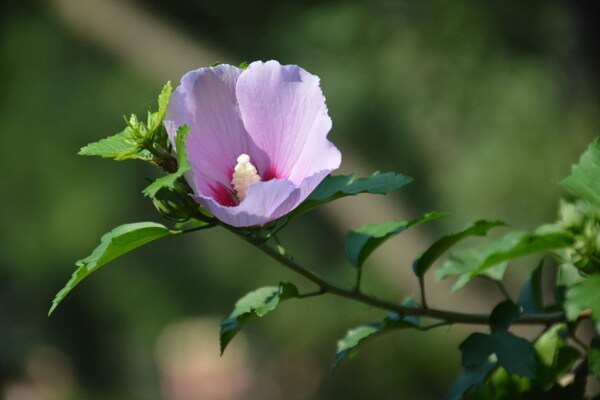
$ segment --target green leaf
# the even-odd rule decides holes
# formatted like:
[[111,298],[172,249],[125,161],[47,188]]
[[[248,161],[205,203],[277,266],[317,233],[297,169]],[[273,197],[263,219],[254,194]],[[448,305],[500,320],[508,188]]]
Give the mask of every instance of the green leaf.
[[[335,360],[331,368],[332,372],[336,368],[340,361],[347,357],[353,358],[357,353],[359,346],[385,333],[395,330],[410,328],[417,329],[422,329],[420,324],[420,318],[416,317],[403,317],[396,313],[389,313],[382,321],[362,326],[349,330],[344,337],[337,342],[337,350]],[[409,306],[414,306],[414,302],[411,299],[403,304]]]
[[517,258],[533,254],[541,253],[566,247],[573,243],[573,237],[567,233],[559,232],[551,232],[549,233],[536,233],[524,235],[506,248],[489,255],[484,262],[477,270],[472,273],[473,277],[477,275],[487,268],[504,261],[508,261]]
[[589,354],[589,367],[590,373],[600,380],[600,338],[596,337],[592,341],[590,345]]
[[172,92],[173,89],[170,80],[164,86],[160,93],[158,97],[158,111],[153,113],[149,112],[147,125],[149,134],[152,135],[156,131],[162,128],[162,123],[165,116]]
[[544,391],[550,390],[557,380],[570,370],[573,365],[580,357],[580,353],[575,349],[567,345],[566,338],[569,334],[566,324],[556,324],[544,332],[536,341],[534,346],[537,353],[537,380],[536,384]]
[[95,248],[89,256],[76,262],[77,269],[72,276],[63,289],[60,290],[55,297],[49,312],[49,316],[58,305],[67,295],[71,290],[85,278],[102,266],[124,254],[138,247],[157,239],[167,236],[179,235],[182,231],[172,231],[160,224],[151,222],[142,222],[122,225],[103,235],[99,246]]
[[249,65],[249,63],[245,61],[239,64],[238,68],[243,69],[247,69]]
[[544,308],[542,294],[542,276],[544,259],[542,259],[536,268],[532,272],[529,279],[524,284],[519,295],[518,304],[522,306],[525,312],[530,313],[536,313],[541,312]]
[[235,336],[249,320],[255,316],[262,317],[274,309],[282,301],[298,296],[298,291],[295,285],[285,282],[276,287],[263,287],[249,293],[236,302],[234,309],[230,316],[220,322],[220,340],[221,354],[225,351],[226,347]]
[[490,325],[492,332],[499,331],[507,331],[510,326],[517,320],[522,313],[522,309],[520,306],[513,303],[509,300],[499,303],[493,310],[490,316]]
[[140,150],[137,145],[136,140],[132,138],[128,131],[123,131],[115,135],[108,137],[97,142],[91,143],[81,148],[77,155],[96,156],[100,156],[106,158],[113,158],[118,161],[128,159],[152,160],[152,155],[146,150]]
[[405,220],[401,221],[391,221],[380,224],[371,224],[365,225],[359,229],[349,231],[346,237],[344,246],[346,256],[353,265],[360,268],[371,253],[386,241],[404,230],[428,221],[447,216],[449,214],[433,212],[424,215],[423,217],[410,221]]
[[411,182],[413,178],[391,172],[385,173],[375,172],[371,177],[365,178],[355,179],[355,174],[343,176],[327,176],[307,198],[304,202],[299,205],[292,213],[288,214],[291,219],[325,203],[348,196],[357,195],[361,193],[380,194],[385,195],[402,187]]
[[522,377],[535,378],[535,371],[536,365],[535,354],[535,350],[530,342],[509,332],[501,330],[495,330],[491,334],[475,333],[471,334],[460,346],[462,354],[462,363],[465,368],[477,368],[484,364],[494,353],[496,355],[499,364],[510,374],[514,373]]
[[471,368],[466,368],[464,372],[459,377],[449,388],[444,398],[446,400],[461,400],[466,392],[473,387],[477,387],[481,388],[490,372],[497,366],[498,363],[487,360],[484,363],[477,367]]
[[600,181],[598,178],[600,175],[600,138],[597,138],[582,155],[578,163],[572,166],[571,175],[564,179],[561,183],[562,187],[569,191],[574,195],[586,200],[600,207]]
[[178,170],[174,173],[168,174],[157,179],[143,190],[143,195],[150,197],[154,197],[158,191],[164,188],[174,188],[176,181],[184,175],[187,171],[191,169],[191,166],[187,158],[187,153],[185,145],[186,144],[186,140],[191,128],[189,126],[183,125],[177,129],[176,143],[177,151]]
[[458,290],[476,276],[483,275],[495,280],[501,280],[508,261],[524,256],[553,250],[569,246],[573,240],[571,235],[560,232],[548,232],[542,227],[535,233],[528,233],[524,231],[514,231],[510,232],[500,239],[482,248],[457,251],[453,252],[448,260],[436,272],[437,279],[442,279],[451,275],[460,275],[452,290]]
[[599,322],[600,320],[600,275],[592,275],[572,286],[567,292],[565,303],[564,305],[567,319],[572,321],[577,319],[582,311],[591,310],[594,321]]
[[413,267],[415,274],[419,277],[423,277],[432,264],[445,252],[450,248],[459,242],[471,236],[485,236],[490,229],[500,226],[504,226],[506,224],[501,221],[492,221],[480,220],[466,226],[463,230],[445,236],[435,242],[422,254],[414,262]]

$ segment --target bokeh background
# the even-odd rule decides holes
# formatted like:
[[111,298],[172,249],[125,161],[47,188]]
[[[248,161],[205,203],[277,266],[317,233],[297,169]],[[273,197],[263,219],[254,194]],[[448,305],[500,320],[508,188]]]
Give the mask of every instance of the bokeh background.
[[[87,255],[105,232],[121,223],[160,219],[140,192],[155,172],[150,166],[76,156],[81,145],[123,130],[123,114],[145,114],[166,80],[177,82],[184,72],[219,61],[237,64],[258,59],[297,64],[320,76],[334,126],[330,137],[344,153],[342,172],[392,170],[413,176],[417,181],[391,197],[350,199],[312,213],[291,225],[281,237],[296,257],[320,273],[349,283],[352,271],[342,255],[343,232],[364,223],[414,217],[427,210],[449,211],[453,216],[389,242],[366,267],[367,290],[382,292],[396,300],[415,292],[409,261],[437,235],[483,217],[504,219],[514,227],[530,228],[554,218],[561,193],[556,184],[599,130],[599,30],[593,2],[553,0],[486,2],[476,0],[444,1],[374,0],[283,1],[103,0],[1,0],[0,5],[0,125],[2,178],[0,182],[0,392],[6,400],[135,399],[197,400],[270,399],[438,399],[461,370],[457,347],[465,333],[462,326],[424,334],[401,332],[368,344],[356,360],[344,362],[333,376],[328,373],[337,340],[349,328],[378,319],[383,313],[347,301],[324,297],[286,303],[274,313],[249,325],[222,359],[218,356],[217,320],[228,314],[237,298],[255,288],[288,279],[307,289],[309,285],[222,230],[155,242],[112,263],[79,286],[49,319],[46,315],[51,300],[72,273],[74,261]],[[447,283],[430,288],[433,304],[487,311],[498,298],[481,281],[447,298]],[[523,272],[513,267],[508,288],[516,293]]]

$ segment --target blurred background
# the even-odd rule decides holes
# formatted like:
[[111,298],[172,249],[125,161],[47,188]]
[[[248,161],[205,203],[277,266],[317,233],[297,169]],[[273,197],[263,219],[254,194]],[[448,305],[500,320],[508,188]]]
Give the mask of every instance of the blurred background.
[[[592,2],[551,0],[486,2],[476,0],[442,1],[374,0],[281,1],[101,0],[0,1],[0,120],[2,144],[0,192],[0,392],[6,400],[135,399],[198,400],[267,399],[439,399],[460,371],[458,345],[465,335],[463,326],[420,334],[404,331],[367,344],[357,359],[342,363],[334,375],[328,373],[337,341],[349,328],[381,318],[382,312],[327,296],[286,303],[274,313],[250,324],[221,359],[218,355],[218,320],[229,314],[236,300],[251,289],[289,279],[307,290],[312,287],[221,229],[155,242],[114,262],[78,287],[49,319],[46,315],[52,298],[73,273],[74,261],[88,255],[103,234],[121,223],[161,219],[139,192],[158,171],[130,160],[122,163],[75,155],[81,146],[123,130],[122,114],[146,114],[166,80],[177,82],[184,72],[219,61],[237,64],[243,61],[276,59],[285,64],[297,64],[320,77],[334,126],[330,136],[344,154],[342,172],[368,174],[376,170],[403,172],[417,180],[399,193],[385,197],[347,199],[295,221],[281,237],[298,259],[324,275],[349,283],[353,272],[341,253],[344,232],[363,224],[415,217],[428,210],[449,211],[453,216],[405,235],[385,245],[365,267],[366,291],[382,292],[395,300],[416,292],[409,263],[438,234],[459,229],[474,218],[502,218],[515,227],[530,228],[554,219],[561,192],[556,184],[600,130],[599,100],[600,34]],[[499,297],[481,281],[448,297],[446,283],[430,286],[431,305],[488,311]],[[516,293],[524,273],[513,267],[508,289]]]

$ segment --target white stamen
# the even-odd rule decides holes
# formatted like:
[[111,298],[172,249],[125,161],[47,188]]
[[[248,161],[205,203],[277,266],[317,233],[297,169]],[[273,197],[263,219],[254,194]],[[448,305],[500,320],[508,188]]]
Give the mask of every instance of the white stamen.
[[250,161],[250,157],[246,154],[241,154],[237,159],[237,164],[234,169],[231,182],[239,200],[241,202],[246,198],[250,185],[261,180],[254,165]]

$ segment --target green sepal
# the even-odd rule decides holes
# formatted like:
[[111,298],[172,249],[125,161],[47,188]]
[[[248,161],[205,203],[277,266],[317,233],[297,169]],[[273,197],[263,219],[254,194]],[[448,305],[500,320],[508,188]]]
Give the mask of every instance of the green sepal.
[[298,291],[295,285],[287,282],[282,282],[276,287],[263,287],[249,293],[237,301],[233,311],[228,318],[223,319],[220,324],[220,349],[222,354],[230,342],[246,323],[255,316],[262,317],[275,309],[280,302],[298,296]]
[[391,221],[379,224],[368,224],[363,226],[359,229],[349,231],[345,239],[344,247],[346,256],[353,266],[360,268],[372,252],[374,252],[379,246],[399,233],[407,229],[432,220],[448,216],[448,214],[435,212],[425,214],[423,217],[413,220]]
[[50,315],[71,290],[85,278],[107,263],[132,250],[154,240],[167,236],[173,236],[181,233],[181,231],[173,231],[160,224],[152,222],[143,222],[122,225],[105,234],[101,238],[100,243],[89,256],[76,262],[77,269],[72,276],[63,289],[56,294],[49,312]]
[[176,143],[178,168],[176,172],[158,178],[143,190],[143,194],[148,197],[154,197],[158,191],[164,188],[173,189],[178,179],[184,176],[185,172],[189,171],[191,167],[187,157],[186,142],[187,137],[191,129],[189,126],[183,125],[177,129]]

